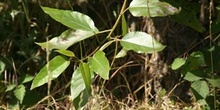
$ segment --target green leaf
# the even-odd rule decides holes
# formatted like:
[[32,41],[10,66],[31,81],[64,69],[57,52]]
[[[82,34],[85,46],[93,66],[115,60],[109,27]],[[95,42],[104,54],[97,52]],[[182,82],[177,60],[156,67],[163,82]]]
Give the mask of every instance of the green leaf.
[[216,78],[212,79],[206,78],[210,84],[214,87],[216,87],[220,88],[220,78]]
[[123,49],[120,51],[119,52],[115,57],[115,58],[119,58],[124,57],[127,55],[127,50]]
[[111,40],[107,42],[103,45],[102,46],[99,50],[102,51],[114,42],[116,41],[113,40]]
[[75,98],[73,102],[74,102],[74,106],[76,110],[83,110],[84,107],[88,101],[88,100],[90,96],[90,94],[88,94],[88,93],[85,88],[80,94],[81,95],[79,95]]
[[199,80],[204,78],[206,74],[204,74],[204,72],[200,70],[191,70],[193,71],[188,71],[185,76],[184,79],[190,81],[194,81]]
[[29,82],[34,79],[34,76],[28,74],[24,74],[26,75],[21,76],[18,81],[20,85],[21,84]]
[[66,50],[56,50],[57,52],[66,56],[70,57],[74,57],[75,55],[72,51]]
[[186,63],[188,65],[184,66],[183,70],[188,71],[199,68],[205,67],[206,65],[206,64],[203,53],[198,51],[199,52],[194,52],[191,54],[189,54],[191,55],[187,58]]
[[188,62],[193,62],[193,65],[191,66],[196,67],[198,67],[196,66],[202,67],[206,66],[206,64],[203,53],[199,51],[195,52],[194,51],[191,55],[190,53],[190,56],[188,60],[190,61]]
[[191,86],[192,89],[198,94],[205,99],[206,97],[209,93],[209,89],[208,85],[206,81],[202,81],[198,80],[198,81],[193,82]]
[[[56,56],[56,57],[52,59],[49,63],[49,70],[50,76],[50,80],[54,80],[55,79],[69,66],[70,62],[71,61],[69,61],[64,57],[60,56]],[[47,65],[45,65],[36,76],[33,81],[31,87],[31,89],[33,89],[42,85],[48,82],[48,76]]]
[[74,72],[72,76],[71,83],[71,98],[74,100],[85,88],[85,84],[79,68],[77,68]]
[[129,10],[133,16],[137,17],[141,16],[154,17],[165,16],[172,15],[176,14],[180,12],[180,9],[178,9],[169,4],[165,2],[161,2],[158,0],[134,0],[130,3]]
[[202,52],[198,51],[196,52],[194,52],[191,54],[190,55],[187,59],[185,65],[182,67],[181,72],[183,75],[186,75],[187,72],[193,70],[198,70],[196,69],[206,67],[206,63],[204,58],[205,58]]
[[122,16],[122,36],[123,36],[128,33],[128,28],[126,20],[124,14]]
[[26,89],[25,91],[25,86],[23,85],[19,85],[19,87],[18,85],[14,91],[14,93],[15,97],[20,101],[21,104],[23,101],[23,99],[25,95]]
[[4,62],[0,60],[0,76],[5,69],[5,65],[6,66]]
[[[208,105],[205,99],[201,99],[197,101],[200,105],[200,106],[204,106],[207,105],[208,107]],[[207,110],[209,109],[205,109],[203,110]]]
[[41,7],[45,13],[46,13],[52,17],[52,18],[66,26],[72,29],[79,30],[90,31],[94,32],[98,32],[98,30],[95,26],[93,20],[88,16],[81,13],[75,11],[63,10],[57,9],[46,7]]
[[157,41],[150,35],[146,33],[142,32],[131,32],[129,33],[128,33],[122,38],[120,42],[124,49],[128,50],[132,50],[139,53],[151,53],[160,51],[164,49],[166,47]]
[[[71,93],[71,97],[73,100],[77,97],[78,97],[80,93],[84,90],[86,86],[85,87],[85,83],[80,70],[78,67],[74,72],[72,76],[71,83],[71,88],[70,86],[71,91],[70,89]],[[95,76],[93,74],[90,70],[91,74],[90,72],[91,78],[91,79]],[[87,89],[86,91],[88,92]]]
[[175,70],[179,68],[185,64],[186,60],[182,58],[176,58],[173,62],[171,66],[172,69]]
[[105,57],[105,53],[101,51],[97,51],[93,56],[93,57],[88,59],[90,67],[92,71],[97,72],[95,73],[99,75],[104,79],[109,79],[109,74],[110,68],[108,59]]
[[60,36],[52,38],[50,41],[41,43],[35,43],[38,45],[42,47],[47,48],[47,42],[48,44],[48,48],[51,49],[56,49],[65,50],[72,45],[88,38],[94,35],[95,35],[95,33],[91,31],[75,30],[70,30],[72,29],[68,30],[67,30],[63,32]]
[[86,89],[89,95],[91,92],[91,85],[90,87],[91,83],[91,74],[89,66],[87,63],[80,63],[79,68],[84,81],[86,88]]
[[16,84],[9,84],[8,86],[7,84],[7,89],[4,91],[7,92],[13,90],[16,86]]

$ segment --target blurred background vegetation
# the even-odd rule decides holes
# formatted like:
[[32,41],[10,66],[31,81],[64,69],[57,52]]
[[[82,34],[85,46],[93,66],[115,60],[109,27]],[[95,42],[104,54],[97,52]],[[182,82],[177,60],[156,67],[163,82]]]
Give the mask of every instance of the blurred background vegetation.
[[[209,48],[209,40],[206,39],[209,34],[209,9],[208,11],[209,2],[201,3],[201,1],[185,0],[184,5],[168,0],[164,0],[177,7],[181,7],[182,9],[195,10],[196,19],[200,22],[203,31],[198,33],[200,27],[182,22],[176,22],[174,17],[161,17],[153,19],[158,40],[168,47],[162,52],[150,55],[139,54],[129,51],[127,56],[115,61],[111,73],[110,78],[102,89],[103,79],[96,77],[93,83],[94,88],[92,97],[87,106],[88,109],[123,109],[155,109],[162,106],[166,109],[178,109],[186,107],[193,109],[198,109],[200,108],[195,101],[190,90],[190,82],[181,80],[180,70],[174,71],[170,69],[170,65],[176,57],[186,57],[192,52]],[[18,108],[23,109],[30,107],[37,107],[34,109],[40,109],[48,107],[46,100],[41,100],[47,96],[47,86],[42,86],[34,90],[30,90],[31,82],[24,83],[24,77],[28,75],[33,76],[46,64],[46,51],[34,43],[37,42],[45,42],[47,37],[51,38],[59,35],[68,28],[54,20],[44,13],[39,5],[50,7],[78,11],[91,17],[94,21],[96,26],[101,30],[111,29],[115,22],[118,16],[124,0],[1,0],[0,5],[0,109]],[[55,106],[65,110],[74,107],[69,98],[70,93],[69,89],[69,85],[73,71],[77,64],[72,62],[71,65],[59,78],[52,82],[51,95],[55,99],[51,101],[50,109],[54,109]],[[69,48],[78,58],[87,56],[95,50],[98,46],[102,45],[107,35],[103,34],[98,39],[88,39]],[[139,18],[133,17],[130,13],[126,13],[125,16],[129,26],[130,30],[136,30],[148,32],[147,27],[149,18]],[[220,15],[216,8],[219,8],[219,0],[214,1],[213,24],[213,36],[215,36],[215,45],[219,44],[218,39],[220,31]],[[15,88],[19,88],[22,82],[26,90],[22,105],[15,97]],[[122,49],[113,45],[107,48],[105,51],[109,60],[113,60],[115,48]],[[171,91],[177,85],[178,87],[172,92],[171,99],[162,99],[166,91]],[[121,26],[118,26],[112,36],[121,36]],[[146,59],[152,63],[146,68],[144,64]],[[149,93],[145,93],[145,85],[148,83]],[[58,53],[51,51],[51,58]],[[144,74],[147,74],[148,80],[143,80]],[[144,97],[148,97],[148,102],[140,103],[146,101]],[[219,88],[217,91],[218,100],[219,102]],[[203,11],[200,10],[202,5],[204,5]],[[219,62],[215,65],[219,68]],[[182,16],[192,18],[193,16]],[[83,48],[81,52],[79,48]],[[218,70],[215,74],[219,74]],[[192,5],[185,5],[186,4],[194,4]],[[132,2],[129,0],[128,3]],[[192,20],[191,22],[196,22]]]

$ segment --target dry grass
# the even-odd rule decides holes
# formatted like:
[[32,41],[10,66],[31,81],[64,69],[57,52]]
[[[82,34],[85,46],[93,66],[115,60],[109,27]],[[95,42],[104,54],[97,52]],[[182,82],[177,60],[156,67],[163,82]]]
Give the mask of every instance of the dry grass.
[[[142,100],[136,101],[133,100],[129,96],[125,99],[122,100],[112,99],[108,97],[101,96],[97,94],[96,94],[92,96],[86,106],[86,110],[203,110],[201,109],[199,104],[195,102],[190,104],[186,104],[175,102],[170,99],[166,96],[162,97],[162,99],[160,103],[157,103],[157,104],[151,101],[146,102],[140,101]],[[127,100],[131,100],[133,101],[131,102]]]

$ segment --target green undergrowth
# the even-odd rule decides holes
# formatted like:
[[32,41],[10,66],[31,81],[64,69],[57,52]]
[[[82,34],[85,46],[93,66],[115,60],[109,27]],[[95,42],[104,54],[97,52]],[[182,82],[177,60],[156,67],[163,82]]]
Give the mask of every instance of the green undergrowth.
[[[220,6],[218,1],[203,3],[196,1],[189,1],[181,0],[177,2],[174,0],[150,0],[98,1],[81,0],[73,1],[68,0],[48,1],[29,1],[25,0],[12,2],[6,0],[0,3],[0,46],[1,50],[0,59],[0,109],[70,109],[115,110],[119,109],[130,110],[160,109],[167,110],[179,109],[190,110],[200,110],[219,109],[219,86],[220,80],[219,69],[220,63],[219,59],[220,51],[218,38],[220,31],[218,27],[220,20],[219,18]],[[153,91],[151,83],[154,79],[144,80],[144,73],[142,69],[151,63],[145,64],[148,56],[153,56],[157,53],[164,52],[170,45],[164,45],[157,38],[153,23],[153,18],[167,18],[174,22],[185,26],[207,36],[201,36],[201,41],[195,43],[186,50],[184,54],[175,59],[168,65],[168,69],[181,75],[179,81],[171,90],[167,91],[164,87],[159,91]],[[191,96],[190,102],[185,102],[177,96],[171,93],[183,82],[188,82]],[[144,19],[147,17],[149,24],[147,32],[140,30],[131,30],[132,19]],[[204,49],[197,49],[197,45],[202,45]],[[216,5],[210,6],[212,3]]]

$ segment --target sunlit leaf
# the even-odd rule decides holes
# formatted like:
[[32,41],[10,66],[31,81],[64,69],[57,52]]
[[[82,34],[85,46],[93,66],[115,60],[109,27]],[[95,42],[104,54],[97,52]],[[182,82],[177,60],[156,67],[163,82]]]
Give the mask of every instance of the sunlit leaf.
[[102,51],[114,42],[116,41],[112,40],[107,42],[103,45],[102,46],[99,50]]
[[161,2],[157,0],[134,0],[130,3],[129,10],[133,16],[139,17],[140,16],[155,17],[162,16],[166,16],[175,14],[179,12],[180,10],[165,2]]
[[20,101],[21,104],[23,101],[23,99],[25,95],[26,89],[25,91],[25,86],[23,85],[19,85],[19,87],[18,85],[14,91],[14,93],[15,97]]
[[166,47],[157,41],[150,35],[146,33],[142,32],[131,32],[129,33],[128,33],[122,38],[120,42],[121,44],[124,48],[124,49],[128,50],[132,50],[139,53],[151,53],[160,51],[164,49]]
[[64,50],[71,46],[72,45],[79,42],[92,36],[96,34],[95,33],[91,31],[75,30],[67,30],[63,32],[60,36],[52,38],[50,41],[41,43],[35,43],[41,46],[42,47],[47,48],[47,45],[49,49],[57,49]]
[[86,88],[87,92],[90,93],[91,93],[91,85],[90,87],[91,83],[91,74],[89,66],[87,63],[80,63],[79,68],[84,81]]
[[34,76],[27,74],[26,74],[20,78],[22,79],[18,81],[20,82],[18,83],[25,83],[29,82],[34,79]]
[[81,13],[75,11],[65,10],[56,9],[47,7],[41,7],[45,13],[46,13],[52,17],[52,18],[66,26],[72,29],[79,30],[89,31],[94,32],[98,32],[98,30],[95,26],[93,20],[88,16]]
[[[85,87],[85,83],[82,76],[81,72],[79,68],[77,68],[74,72],[72,76],[71,83],[70,92],[71,90],[71,97],[73,100],[84,90],[86,86]],[[94,76],[93,74],[90,70],[91,74],[90,72],[91,77],[90,81]],[[86,91],[88,92],[87,89]]]
[[205,73],[201,70],[190,70],[192,71],[188,71],[184,77],[185,80],[192,81],[196,81],[204,78],[206,74],[203,74]]
[[[69,65],[70,64],[70,60],[69,62],[65,57],[60,56],[56,56],[56,57],[52,59],[49,63],[49,70],[50,76],[50,80],[56,79]],[[33,89],[42,85],[48,82],[48,77],[47,64],[40,70],[40,71],[36,76],[33,81],[31,87],[31,89]]]
[[205,99],[201,99],[197,101],[201,106],[203,106],[207,105],[208,107],[207,101]]
[[72,51],[66,50],[55,50],[61,54],[66,55],[64,56],[74,57],[75,55]]
[[97,74],[99,75],[104,79],[109,79],[109,73],[110,69],[109,62],[105,55],[105,53],[101,51],[97,51],[93,56],[93,57],[88,59],[89,63],[90,66],[92,71],[93,71]]
[[205,99],[206,97],[209,93],[209,89],[208,85],[206,81],[201,81],[200,80],[193,82],[191,85],[192,89],[198,94]]
[[180,58],[176,58],[173,62],[171,66],[172,69],[175,70],[179,68],[184,65],[186,61],[184,60],[186,59]]
[[127,55],[127,50],[123,49],[119,51],[119,52],[115,57],[115,58],[119,58],[123,57]]
[[6,92],[13,90],[16,86],[16,84],[11,84],[7,85],[7,87],[5,91]]
[[0,76],[5,69],[5,63],[4,62],[0,60]]
[[71,89],[70,87],[71,91],[71,98],[74,100],[85,88],[85,84],[82,76],[78,67],[74,72],[72,76],[71,83]]
[[206,78],[208,81],[212,86],[212,87],[216,87],[220,88],[220,78],[216,78],[210,79]]

